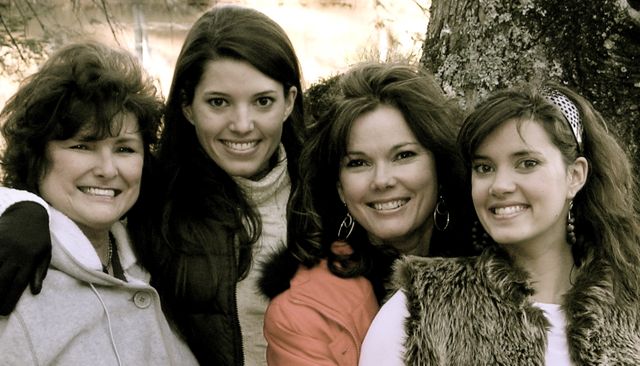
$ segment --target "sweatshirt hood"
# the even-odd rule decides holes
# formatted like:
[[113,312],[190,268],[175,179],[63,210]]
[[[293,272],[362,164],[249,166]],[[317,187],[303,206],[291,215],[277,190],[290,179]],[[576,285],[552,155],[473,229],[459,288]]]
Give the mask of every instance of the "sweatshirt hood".
[[[101,285],[111,285],[120,280],[102,272],[102,264],[92,244],[76,224],[64,214],[49,205],[51,239],[52,243],[52,255],[51,266],[79,280]],[[132,250],[126,229],[122,222],[116,221],[110,230],[115,239],[115,243],[122,266],[125,271],[136,263],[135,257]]]

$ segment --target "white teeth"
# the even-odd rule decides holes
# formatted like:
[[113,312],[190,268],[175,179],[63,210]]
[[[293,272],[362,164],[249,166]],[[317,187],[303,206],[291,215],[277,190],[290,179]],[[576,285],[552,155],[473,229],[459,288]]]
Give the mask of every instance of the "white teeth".
[[227,146],[232,149],[241,151],[250,149],[256,146],[258,142],[257,141],[243,142],[239,142],[223,141],[223,143]]
[[394,200],[396,201],[392,201],[381,203],[374,203],[371,205],[374,209],[379,210],[389,210],[397,208],[402,206],[405,205],[408,200]]
[[87,187],[85,188],[81,188],[82,191],[87,194],[98,196],[114,197],[115,195],[115,190],[109,189],[104,189],[92,187]]
[[522,211],[524,211],[527,207],[520,205],[517,206],[512,206],[496,208],[493,209],[494,214],[499,215],[506,215],[513,214]]

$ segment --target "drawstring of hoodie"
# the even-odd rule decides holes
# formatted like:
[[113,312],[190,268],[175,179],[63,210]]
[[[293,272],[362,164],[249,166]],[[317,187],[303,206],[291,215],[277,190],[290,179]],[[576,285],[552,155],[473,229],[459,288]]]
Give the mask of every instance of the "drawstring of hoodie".
[[111,343],[117,360],[117,365],[122,366],[122,362],[117,348],[113,334],[111,323],[110,316],[105,303],[97,290],[92,283],[89,283],[92,290],[96,295],[102,306],[105,312],[107,320],[109,334]]

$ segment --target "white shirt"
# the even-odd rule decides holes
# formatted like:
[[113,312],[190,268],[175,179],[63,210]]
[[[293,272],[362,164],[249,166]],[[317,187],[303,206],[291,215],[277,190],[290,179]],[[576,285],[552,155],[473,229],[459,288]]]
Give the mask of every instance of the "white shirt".
[[[368,331],[362,346],[359,364],[361,366],[399,366],[404,365],[403,358],[405,351],[404,345],[406,337],[404,325],[409,315],[406,303],[406,297],[402,291],[397,291],[382,307],[372,323]],[[572,366],[569,355],[566,333],[566,319],[559,305],[555,304],[535,303],[534,305],[542,309],[551,325],[548,334],[548,341],[545,356],[545,366]]]
[[404,325],[409,313],[406,304],[406,297],[402,291],[397,291],[382,307],[374,319],[368,331],[362,346],[359,363],[360,366],[399,366],[404,365],[403,358],[405,350],[404,345],[406,337]]
[[548,340],[547,349],[545,355],[545,365],[562,366],[569,366],[573,365],[570,359],[566,334],[565,328],[566,326],[566,318],[559,304],[534,303],[535,306],[543,310],[551,326],[548,332]]

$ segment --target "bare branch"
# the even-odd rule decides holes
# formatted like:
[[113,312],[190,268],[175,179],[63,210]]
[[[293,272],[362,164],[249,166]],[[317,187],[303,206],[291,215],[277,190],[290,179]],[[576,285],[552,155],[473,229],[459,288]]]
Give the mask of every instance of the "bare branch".
[[36,19],[40,26],[42,30],[46,33],[46,31],[45,27],[43,23],[38,16],[37,12],[35,10],[32,5],[30,1],[25,1],[27,5],[31,11],[35,19]]
[[109,16],[107,6],[105,0],[100,0],[101,6],[102,4],[102,9],[105,15],[105,17],[112,33],[114,39],[117,44],[120,45],[119,41],[112,23],[111,22],[111,17]]
[[19,4],[20,3],[16,1],[15,3],[14,1],[15,6],[23,20],[22,25],[23,23],[23,33],[27,34],[26,33],[26,28],[29,20],[23,10]]
[[24,56],[21,51],[20,47],[16,40],[13,36],[5,21],[1,13],[0,16],[0,23],[1,21],[3,27],[7,33],[9,37],[11,42],[17,51],[22,61],[26,64],[27,62],[26,58]]
[[427,14],[429,10],[428,7],[423,6],[420,2],[419,0],[413,0],[413,3],[419,8],[420,8],[423,13],[423,14]]

